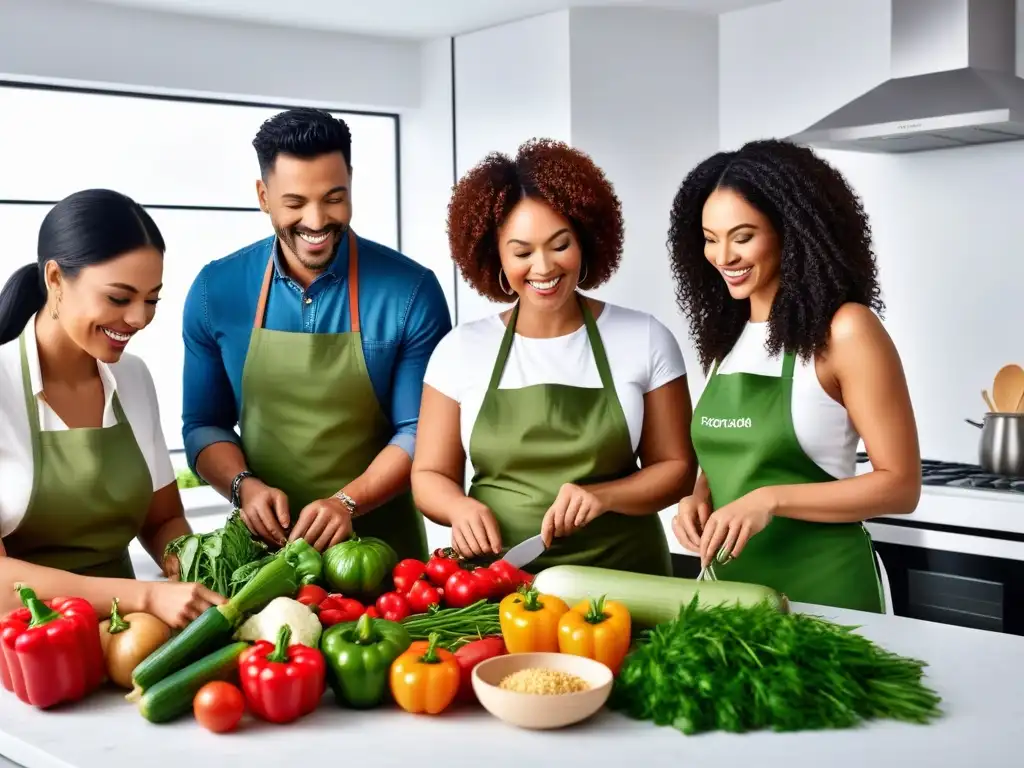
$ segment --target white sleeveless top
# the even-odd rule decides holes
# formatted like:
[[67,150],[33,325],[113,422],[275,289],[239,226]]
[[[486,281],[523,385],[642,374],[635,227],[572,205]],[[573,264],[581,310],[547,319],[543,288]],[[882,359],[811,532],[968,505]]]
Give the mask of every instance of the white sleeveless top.
[[[804,361],[798,358],[795,362],[791,409],[795,433],[802,450],[822,469],[837,479],[852,477],[856,472],[856,455],[860,439],[845,408],[825,392],[817,376],[814,359]],[[719,376],[734,373],[749,373],[770,376],[781,376],[783,364],[782,354],[770,357],[765,345],[768,329],[768,322],[749,322],[731,351],[724,359],[718,369]]]

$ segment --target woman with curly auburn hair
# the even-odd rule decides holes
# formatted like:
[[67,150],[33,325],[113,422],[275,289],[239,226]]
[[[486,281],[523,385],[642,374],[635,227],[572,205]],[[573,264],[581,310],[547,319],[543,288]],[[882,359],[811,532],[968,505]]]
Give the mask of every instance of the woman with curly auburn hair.
[[[436,347],[426,371],[412,479],[415,501],[426,517],[452,528],[452,546],[467,557],[496,553],[541,533],[546,551],[525,568],[532,571],[562,562],[668,575],[672,572],[667,541],[658,513],[692,488],[692,453],[687,433],[690,405],[683,358],[674,336],[650,315],[583,297],[578,291],[599,287],[613,275],[621,259],[623,228],[620,203],[601,170],[585,154],[562,143],[536,139],[521,146],[515,158],[493,152],[459,181],[450,203],[448,229],[452,255],[465,279],[483,296],[515,306],[497,315],[459,325]],[[463,482],[467,456],[474,470],[468,493]]]
[[[876,516],[909,513],[918,505],[921,482],[916,424],[899,355],[875,312],[883,310],[868,220],[859,200],[838,171],[811,151],[781,140],[751,141],[737,152],[721,152],[702,162],[684,179],[672,206],[669,242],[679,305],[688,318],[701,364],[711,372],[693,415],[692,439],[701,471],[693,493],[681,500],[672,526],[681,545],[701,555],[702,567],[714,563],[719,579],[766,584],[796,601],[877,612],[884,609],[873,546],[862,521]],[[857,445],[863,438],[873,470],[858,476],[855,470]]]

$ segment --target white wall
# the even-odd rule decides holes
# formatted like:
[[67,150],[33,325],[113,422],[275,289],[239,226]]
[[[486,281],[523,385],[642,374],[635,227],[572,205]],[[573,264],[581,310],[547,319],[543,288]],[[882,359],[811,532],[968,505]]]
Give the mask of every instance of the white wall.
[[[1024,362],[1024,344],[1015,337],[1024,319],[1021,298],[1024,269],[1017,232],[1024,195],[1024,142],[902,155],[874,155],[834,151],[821,153],[845,173],[863,199],[872,222],[886,311],[885,322],[902,356],[916,412],[923,457],[977,463],[978,430],[963,422],[964,417],[979,418],[984,410],[980,390],[990,388],[994,373],[1006,362]],[[721,130],[723,148],[735,148],[748,139],[786,135],[804,128],[889,76],[889,0],[784,0],[778,3],[723,15],[720,28]],[[1017,40],[1024,40],[1024,15],[1018,7]]]
[[[672,196],[689,167],[718,147],[717,20],[675,11],[626,8],[590,8],[559,12],[456,37],[456,145],[460,175],[491,151],[513,152],[520,143],[535,136],[564,140],[588,152],[606,172],[622,202],[626,225],[625,251],[619,273],[595,295],[617,303],[650,311],[675,331],[691,365],[696,369],[685,328],[675,305],[665,243]],[[480,297],[459,279],[459,322],[496,312],[500,307]],[[697,385],[701,376],[692,376],[691,385]],[[526,48],[538,54],[523,57]]]

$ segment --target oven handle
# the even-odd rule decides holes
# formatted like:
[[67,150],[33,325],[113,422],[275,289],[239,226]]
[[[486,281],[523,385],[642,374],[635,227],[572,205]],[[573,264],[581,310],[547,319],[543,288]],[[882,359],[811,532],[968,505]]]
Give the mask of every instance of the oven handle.
[[1000,539],[867,522],[865,524],[874,541],[923,549],[943,551],[1024,562],[1024,542],[1011,541]]

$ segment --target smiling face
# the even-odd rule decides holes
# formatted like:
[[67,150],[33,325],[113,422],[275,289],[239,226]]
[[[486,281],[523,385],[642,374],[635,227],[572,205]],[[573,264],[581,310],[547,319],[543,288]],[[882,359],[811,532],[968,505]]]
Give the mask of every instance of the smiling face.
[[498,232],[501,263],[507,284],[519,296],[521,301],[543,311],[556,312],[573,298],[578,282],[582,264],[579,244],[569,222],[544,203],[530,198],[524,198],[514,208]]
[[117,362],[131,338],[153,320],[163,278],[163,257],[156,248],[145,246],[105,262],[84,268],[71,279],[64,276],[54,261],[47,262],[45,272],[49,296],[46,312],[56,309],[58,323],[69,338],[91,357],[109,364]]
[[726,283],[731,297],[738,300],[765,297],[769,306],[778,286],[781,258],[779,237],[767,217],[733,189],[717,188],[708,198],[703,208],[702,223],[705,240],[705,257],[719,272]]
[[285,154],[278,155],[267,179],[256,182],[261,210],[269,214],[289,267],[294,271],[312,276],[326,269],[332,261],[351,221],[352,211],[350,191],[351,176],[342,152],[334,152],[307,159]]

